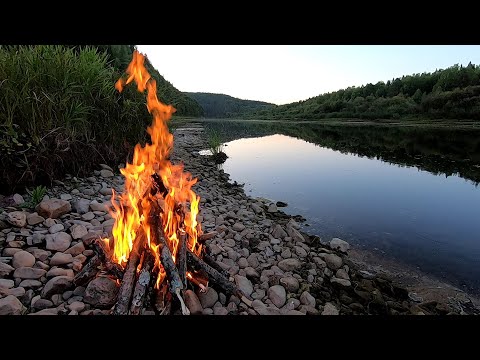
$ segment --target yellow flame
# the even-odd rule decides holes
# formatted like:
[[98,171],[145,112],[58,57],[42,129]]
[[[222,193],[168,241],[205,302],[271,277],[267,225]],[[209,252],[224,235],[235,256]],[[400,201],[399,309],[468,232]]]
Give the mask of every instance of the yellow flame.
[[[124,191],[119,196],[112,190],[112,200],[113,208],[111,214],[115,221],[112,231],[114,242],[114,249],[113,260],[125,267],[134,244],[143,233],[149,247],[155,256],[155,266],[160,270],[156,283],[157,289],[166,275],[160,261],[159,246],[151,242],[151,233],[149,218],[152,201],[160,200],[163,205],[163,212],[155,216],[161,216],[161,224],[174,261],[176,260],[179,238],[177,234],[183,228],[189,236],[188,248],[199,255],[201,248],[197,243],[197,238],[201,233],[201,227],[196,220],[199,209],[200,198],[191,188],[197,181],[189,172],[185,172],[183,164],[173,164],[167,159],[173,147],[173,136],[169,131],[167,122],[176,110],[173,106],[164,104],[158,99],[156,89],[156,82],[150,75],[144,65],[146,57],[135,50],[131,63],[128,66],[126,72],[128,76],[126,80],[121,78],[116,82],[115,87],[119,92],[123,91],[125,85],[133,81],[137,84],[137,89],[141,92],[147,91],[146,102],[149,113],[153,116],[152,123],[147,129],[151,142],[144,145],[137,144],[134,149],[133,160],[120,170],[125,179]],[[155,172],[160,177],[168,193],[164,197],[157,193],[154,198],[151,194],[153,183],[152,176]],[[180,204],[185,215],[183,220],[175,208]],[[189,209],[186,202],[190,202]]]

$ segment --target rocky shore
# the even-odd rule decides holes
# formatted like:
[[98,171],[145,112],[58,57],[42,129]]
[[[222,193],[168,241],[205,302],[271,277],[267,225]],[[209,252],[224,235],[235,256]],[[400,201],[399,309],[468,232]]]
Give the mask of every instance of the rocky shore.
[[[206,148],[203,128],[194,125],[177,129],[174,133],[175,147],[171,157],[173,162],[184,161],[186,169],[199,179],[193,190],[201,197],[199,219],[205,232],[216,230],[217,235],[206,242],[210,253],[221,267],[227,271],[240,289],[254,301],[250,306],[212,286],[205,292],[189,292],[185,301],[193,314],[218,315],[346,315],[369,314],[393,315],[404,314],[471,314],[479,312],[467,297],[462,304],[440,299],[423,302],[388,275],[378,275],[362,267],[349,256],[350,244],[340,239],[323,239],[303,233],[297,219],[278,210],[276,202],[246,196],[241,185],[228,183],[229,177],[207,156],[198,155],[198,151]],[[102,164],[89,178],[78,178],[69,176],[48,190],[45,199],[34,209],[27,209],[22,205],[28,196],[19,194],[0,198],[0,310],[0,314],[57,315],[110,315],[120,285],[107,277],[97,277],[85,286],[74,286],[72,280],[94,254],[86,240],[94,235],[105,236],[110,235],[114,221],[108,212],[112,190],[123,191],[123,179],[118,170]],[[155,314],[153,309],[145,312],[146,316]]]

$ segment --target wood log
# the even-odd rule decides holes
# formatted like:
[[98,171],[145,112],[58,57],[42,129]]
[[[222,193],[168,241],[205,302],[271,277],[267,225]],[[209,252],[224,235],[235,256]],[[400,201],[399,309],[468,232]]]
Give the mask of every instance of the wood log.
[[202,234],[197,238],[197,242],[201,244],[204,244],[206,240],[208,240],[216,236],[219,233],[216,231],[212,231],[207,233]]
[[98,255],[94,255],[87,264],[83,267],[79,273],[77,273],[73,280],[74,286],[84,286],[92,279],[96,276],[100,269],[99,268],[102,264],[102,262]]
[[113,315],[127,315],[128,313],[130,302],[132,296],[133,288],[135,283],[137,266],[140,259],[141,253],[144,249],[145,236],[140,235],[134,243],[132,250],[130,254],[124,274],[120,289],[118,294],[117,301],[112,312]]
[[100,259],[108,273],[113,274],[116,278],[122,280],[124,272],[122,266],[116,263],[111,261],[109,252],[105,247],[104,243],[101,239],[97,239],[92,242],[91,245],[93,249],[96,254]]
[[[153,242],[159,245],[160,253],[160,260],[169,280],[169,288],[171,293],[176,295],[180,303],[183,315],[189,315],[189,311],[184,302],[181,292],[184,288],[183,283],[175,264],[170,250],[166,242],[162,227],[157,216],[151,216],[152,222],[152,229],[151,233]],[[152,210],[154,211],[157,206],[152,202]]]
[[138,315],[144,307],[146,302],[148,290],[151,285],[152,281],[152,271],[154,264],[155,259],[153,255],[149,249],[145,249],[143,255],[144,256],[142,268],[139,274],[133,293],[133,295],[129,313],[131,315]]
[[214,258],[210,255],[205,252],[203,252],[202,255],[202,260],[207,264],[216,270],[226,278],[228,279],[230,276],[230,274],[218,264]]
[[180,231],[179,242],[177,250],[177,267],[180,278],[183,285],[183,291],[187,290],[187,280],[186,276],[187,268],[187,254],[186,256],[187,248],[187,235],[184,231]]
[[210,282],[214,282],[216,284],[226,292],[232,294],[236,296],[246,304],[251,307],[252,300],[247,297],[237,286],[215,269],[207,264],[190,251],[188,249],[187,254],[187,266],[190,265],[193,269],[193,271],[200,269],[204,271],[209,277]]

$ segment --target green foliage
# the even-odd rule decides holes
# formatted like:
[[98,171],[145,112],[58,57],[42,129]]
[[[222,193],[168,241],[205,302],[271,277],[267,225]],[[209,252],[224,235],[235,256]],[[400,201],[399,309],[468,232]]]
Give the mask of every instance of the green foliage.
[[127,153],[135,143],[145,140],[145,130],[150,120],[143,95],[130,89],[119,95],[113,85],[122,74],[107,64],[107,55],[95,48],[87,47],[77,50],[63,46],[40,45],[36,46],[0,46],[0,152],[7,155],[0,158],[0,186],[9,190],[35,184],[45,184],[67,172],[74,174],[84,174],[92,169],[100,162],[115,164],[125,159]]
[[370,83],[361,87],[353,87],[321,95],[299,102],[257,110],[249,114],[242,114],[244,118],[303,120],[313,120],[329,118],[355,118],[376,120],[381,119],[425,118],[462,119],[471,119],[480,120],[480,66],[469,63],[466,67],[457,65],[430,73],[414,74],[375,84]]
[[238,99],[227,95],[220,94],[193,92],[186,92],[187,95],[198,102],[203,109],[205,117],[212,118],[226,118],[241,117],[245,114],[254,111],[268,108],[274,106],[274,104],[259,101]]
[[46,188],[47,187],[39,185],[41,186],[37,186],[32,190],[31,191],[27,189],[27,192],[30,196],[30,200],[24,203],[23,207],[33,208],[41,202],[46,193]]

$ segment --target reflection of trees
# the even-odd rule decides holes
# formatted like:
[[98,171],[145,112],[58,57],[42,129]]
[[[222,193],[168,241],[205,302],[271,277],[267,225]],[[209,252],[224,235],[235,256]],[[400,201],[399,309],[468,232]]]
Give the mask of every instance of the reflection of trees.
[[316,145],[333,149],[345,154],[350,154],[371,159],[378,159],[393,165],[404,167],[410,167],[414,166],[437,175],[444,175],[448,176],[457,175],[472,182],[476,187],[480,182],[480,130],[396,126],[366,125],[304,123],[247,121],[229,121],[206,121],[202,123],[206,127],[212,127],[221,132],[223,138],[226,142],[241,138],[271,135],[276,133],[295,137]]

